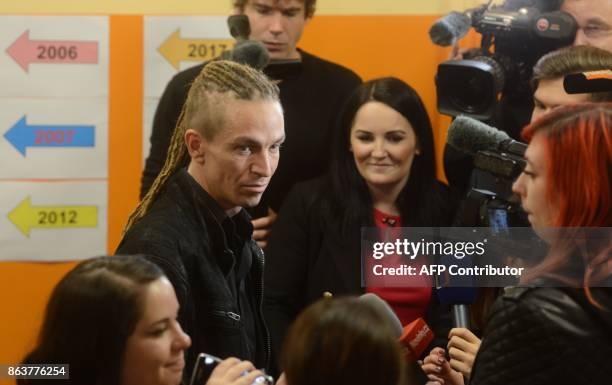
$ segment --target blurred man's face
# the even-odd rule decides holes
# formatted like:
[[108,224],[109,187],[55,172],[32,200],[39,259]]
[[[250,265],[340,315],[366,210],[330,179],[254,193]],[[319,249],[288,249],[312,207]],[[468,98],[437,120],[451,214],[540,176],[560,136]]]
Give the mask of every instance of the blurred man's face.
[[588,45],[597,47],[612,52],[612,0],[565,0],[560,10],[568,12],[575,18],[578,24],[578,29],[574,43],[574,45]]
[[305,17],[305,10],[303,1],[297,0],[249,0],[244,7],[243,13],[248,16],[250,22],[251,32],[250,39],[258,41],[264,44],[270,55],[271,59],[300,59],[297,49],[297,44],[302,34],[304,28],[309,19]]
[[564,89],[563,84],[563,77],[551,79],[544,79],[538,82],[538,86],[534,94],[534,108],[531,120],[533,122],[539,117],[547,113],[553,109],[559,106],[584,102],[588,101],[589,94],[567,94]]

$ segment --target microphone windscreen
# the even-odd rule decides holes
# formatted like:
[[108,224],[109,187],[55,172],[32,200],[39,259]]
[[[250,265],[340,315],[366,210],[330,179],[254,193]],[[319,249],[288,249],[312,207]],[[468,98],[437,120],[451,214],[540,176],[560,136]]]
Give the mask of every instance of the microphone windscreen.
[[254,68],[261,70],[267,66],[270,60],[269,52],[261,42],[249,40],[241,41],[236,44],[230,54],[229,60],[248,65]]
[[248,16],[242,14],[237,15],[232,15],[228,17],[227,22],[231,36],[238,40],[248,40],[251,32],[250,27]]
[[453,45],[456,41],[464,36],[469,30],[471,26],[471,20],[469,16],[463,13],[455,12],[451,12],[451,13],[437,20],[432,26],[429,31],[430,38],[434,44],[441,46],[448,46]]
[[488,150],[497,148],[502,141],[511,139],[506,133],[470,117],[462,116],[457,116],[448,129],[447,143],[456,149],[468,153],[473,154],[483,150]]
[[375,294],[371,293],[367,293],[360,296],[359,299],[361,301],[366,302],[380,314],[384,315],[389,322],[389,325],[394,335],[398,338],[402,335],[403,331],[402,325],[399,319],[388,303]]

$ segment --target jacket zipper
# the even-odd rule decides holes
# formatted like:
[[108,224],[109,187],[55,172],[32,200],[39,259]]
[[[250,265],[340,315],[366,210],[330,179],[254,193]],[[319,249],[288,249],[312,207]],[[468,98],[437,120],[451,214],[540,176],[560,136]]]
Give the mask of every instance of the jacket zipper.
[[242,317],[238,314],[233,312],[227,311],[212,311],[213,314],[220,316],[226,317],[231,319],[237,322],[240,322],[241,318]]
[[[265,358],[266,364],[265,368],[270,369],[271,352],[271,339],[270,335],[263,313],[263,307],[264,277],[265,259],[263,250],[259,246],[255,244],[255,254],[259,257],[256,258],[261,270],[261,273],[259,283],[259,310],[261,319],[265,334],[266,356]],[[251,245],[253,245],[254,241],[252,241]]]

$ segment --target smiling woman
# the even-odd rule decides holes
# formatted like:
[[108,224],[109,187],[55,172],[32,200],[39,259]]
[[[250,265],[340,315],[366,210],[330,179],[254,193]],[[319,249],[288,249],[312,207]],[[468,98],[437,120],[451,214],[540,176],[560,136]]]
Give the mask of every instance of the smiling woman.
[[[64,382],[56,379],[46,380],[17,380],[19,385],[73,384],[136,385],[180,385],[185,364],[184,353],[191,343],[190,337],[184,333],[177,320],[179,305],[172,285],[157,266],[139,256],[115,256],[94,258],[81,263],[66,275],[54,289],[48,304],[38,344],[24,359],[24,364],[40,364],[59,363],[68,364],[69,379]],[[212,373],[209,382],[221,385],[249,384],[263,374],[249,362],[230,358],[225,360]]]
[[358,87],[346,102],[341,113],[332,148],[330,170],[326,176],[296,186],[286,199],[280,211],[278,221],[273,229],[267,253],[266,276],[266,308],[274,345],[278,348],[289,324],[299,311],[329,291],[334,295],[359,294],[366,291],[375,293],[388,301],[404,325],[420,317],[426,318],[435,335],[446,336],[445,328],[450,326],[450,315],[436,303],[431,287],[420,287],[408,278],[401,282],[403,287],[374,287],[361,277],[361,227],[376,227],[380,229],[405,226],[449,226],[453,210],[453,204],[446,187],[435,178],[435,161],[432,131],[428,115],[420,98],[413,88],[399,79],[389,77],[369,81]]
[[[138,257],[103,257],[89,260],[80,264],[68,273],[55,287],[48,303],[37,347],[23,360],[26,364],[45,363],[69,363],[70,384],[97,383],[118,384],[124,375],[121,370],[122,364],[121,360],[130,339],[145,310],[148,287],[162,281],[163,273],[158,267]],[[24,381],[19,384],[39,384],[41,380]],[[189,344],[188,337],[182,334],[186,341],[182,344]]]

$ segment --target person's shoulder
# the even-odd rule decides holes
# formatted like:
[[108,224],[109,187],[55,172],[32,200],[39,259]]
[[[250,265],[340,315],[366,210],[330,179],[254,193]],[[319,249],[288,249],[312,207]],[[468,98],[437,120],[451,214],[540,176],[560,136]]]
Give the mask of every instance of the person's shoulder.
[[285,207],[299,207],[307,210],[312,209],[312,206],[318,202],[320,202],[320,198],[324,195],[326,182],[324,176],[299,182],[293,185],[288,194],[283,205]]
[[206,63],[202,63],[195,66],[186,69],[179,72],[174,75],[168,84],[170,86],[178,87],[179,86],[183,86],[188,88],[195,79],[203,69]]
[[362,79],[352,70],[342,65],[319,57],[305,51],[301,50],[302,59],[305,66],[319,72],[320,74],[330,76],[337,80],[340,79],[356,85],[362,82]]
[[291,194],[304,197],[308,197],[312,198],[317,197],[323,194],[325,190],[325,186],[327,182],[325,175],[303,181],[298,182],[291,188],[290,193]]
[[449,186],[445,183],[437,179],[435,179],[433,184],[433,188],[432,189],[436,192],[444,196],[449,196],[451,192]]
[[129,248],[131,253],[133,248],[141,248],[146,247],[147,250],[135,251],[145,253],[150,250],[153,251],[160,247],[167,248],[175,248],[181,238],[182,230],[175,218],[179,217],[178,216],[175,209],[167,206],[162,208],[156,201],[154,206],[141,218],[130,227],[123,237],[120,248]]
[[[502,296],[500,306],[492,308],[492,313],[501,309],[506,313],[513,313],[513,317],[518,317],[545,325],[551,331],[562,328],[565,336],[578,333],[577,338],[587,330],[593,330],[593,323],[605,318],[600,316],[602,311],[610,313],[610,309],[599,309],[595,304],[591,303],[582,289],[558,287],[514,287],[506,289]],[[601,325],[612,330],[612,325]],[[609,294],[606,299],[610,300]]]

